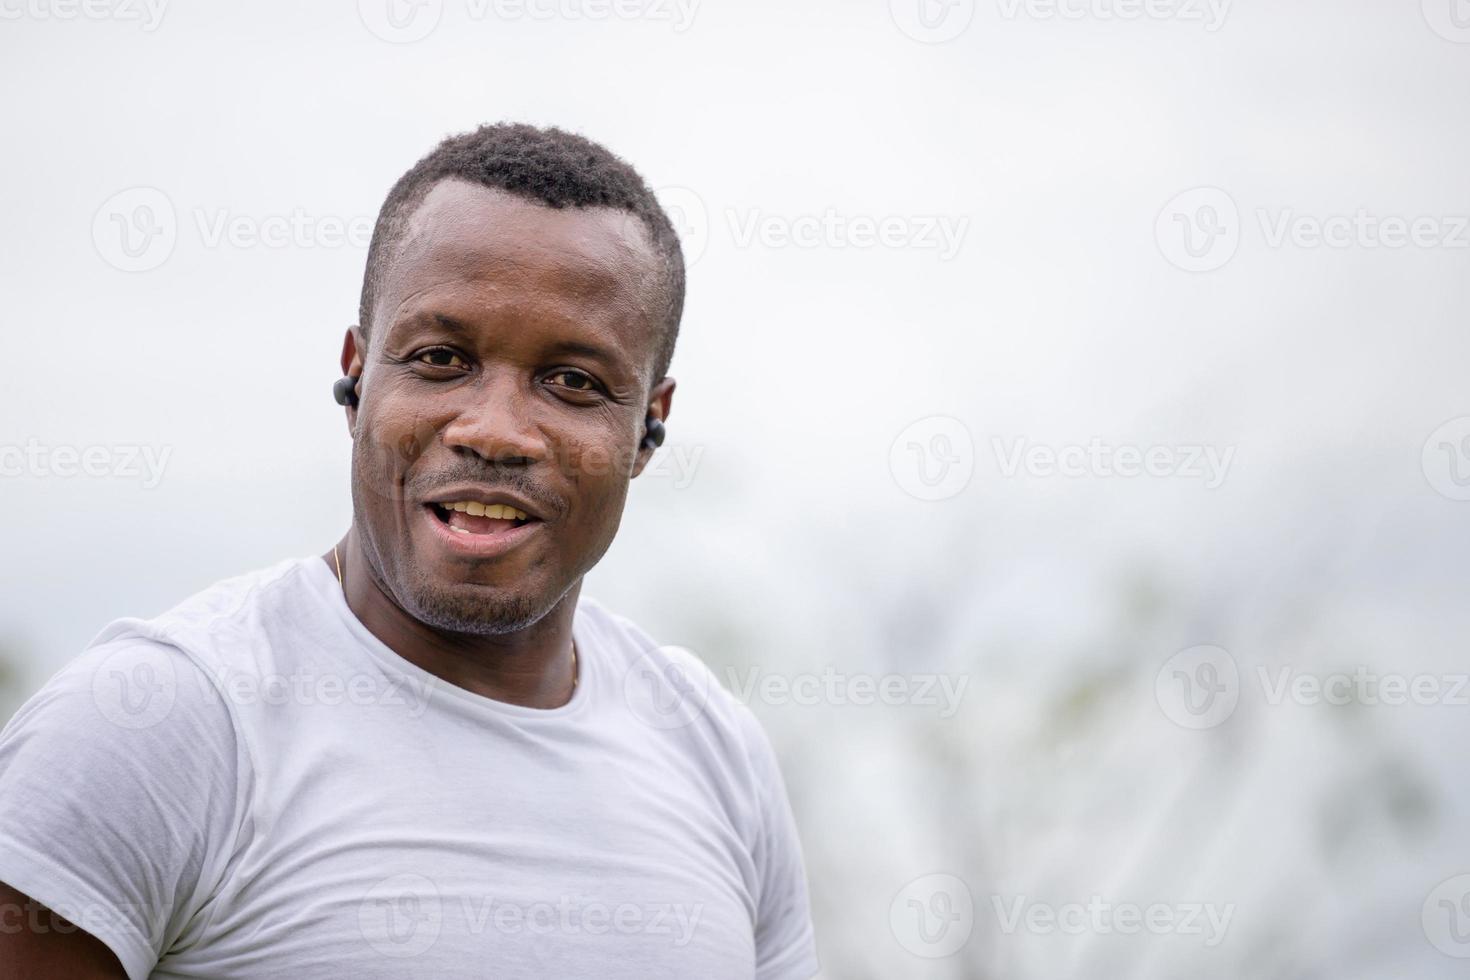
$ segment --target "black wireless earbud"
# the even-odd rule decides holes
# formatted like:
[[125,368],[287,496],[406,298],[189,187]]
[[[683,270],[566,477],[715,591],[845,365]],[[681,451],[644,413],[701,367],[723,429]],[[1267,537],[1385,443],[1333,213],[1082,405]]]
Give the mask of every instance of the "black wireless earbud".
[[359,399],[356,390],[359,378],[349,375],[340,379],[333,384],[333,397],[338,404],[347,407],[357,407]]
[[661,420],[649,415],[645,421],[646,433],[641,443],[642,447],[651,450],[657,449],[663,442],[665,438],[665,428]]

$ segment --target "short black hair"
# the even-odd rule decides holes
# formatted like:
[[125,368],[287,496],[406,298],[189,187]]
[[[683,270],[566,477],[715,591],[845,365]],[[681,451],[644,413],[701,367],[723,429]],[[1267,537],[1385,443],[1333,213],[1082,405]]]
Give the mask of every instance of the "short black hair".
[[685,267],[677,231],[639,172],[603,146],[580,135],[552,127],[542,128],[520,123],[496,123],[446,138],[395,182],[379,211],[368,252],[359,309],[359,325],[366,336],[383,275],[411,216],[434,185],[445,179],[458,179],[497,189],[553,207],[609,207],[635,215],[647,230],[661,266],[654,284],[667,302],[662,307],[662,338],[656,349],[653,378],[656,383],[666,375],[672,356],[682,315],[685,292]]

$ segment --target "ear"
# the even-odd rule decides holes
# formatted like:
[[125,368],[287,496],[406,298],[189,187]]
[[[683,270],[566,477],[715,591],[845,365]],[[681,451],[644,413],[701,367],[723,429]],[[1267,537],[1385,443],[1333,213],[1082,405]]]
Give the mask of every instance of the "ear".
[[[650,416],[666,423],[670,413],[673,395],[676,385],[675,379],[666,376],[652,388],[644,417]],[[654,451],[641,444],[644,431],[643,420],[639,421],[639,446],[631,477],[636,478],[645,468]]]
[[[359,326],[354,324],[348,328],[344,337],[340,361],[343,375],[361,378],[364,367],[363,358],[367,349]],[[349,434],[354,430],[357,414],[357,408],[347,406],[346,410]],[[358,393],[361,399],[363,381],[359,381]]]

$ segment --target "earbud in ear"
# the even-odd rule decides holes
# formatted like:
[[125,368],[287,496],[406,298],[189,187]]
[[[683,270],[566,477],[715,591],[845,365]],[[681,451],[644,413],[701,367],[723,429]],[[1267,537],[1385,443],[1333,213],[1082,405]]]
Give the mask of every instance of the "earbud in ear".
[[651,450],[657,449],[663,442],[665,438],[665,427],[660,420],[652,416],[648,416],[645,421],[646,434],[642,440],[642,447]]
[[333,397],[338,404],[347,407],[356,407],[359,401],[356,388],[359,379],[355,376],[347,375],[335,382],[333,386]]

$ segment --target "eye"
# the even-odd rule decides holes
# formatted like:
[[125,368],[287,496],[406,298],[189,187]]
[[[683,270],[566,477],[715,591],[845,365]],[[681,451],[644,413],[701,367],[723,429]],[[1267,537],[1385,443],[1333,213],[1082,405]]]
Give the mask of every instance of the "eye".
[[416,360],[434,367],[457,368],[463,368],[468,366],[464,359],[449,348],[431,348],[417,355]]
[[554,386],[578,392],[597,392],[600,386],[596,380],[584,372],[573,369],[560,369],[546,376],[546,380],[552,382]]

